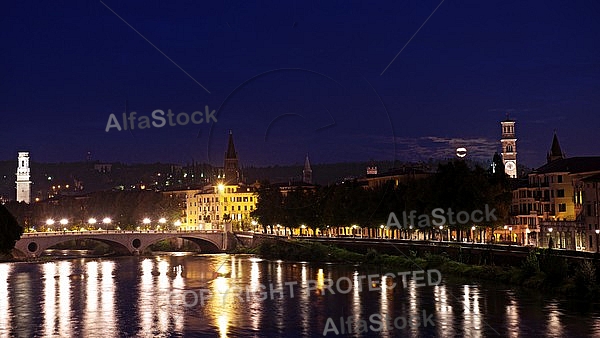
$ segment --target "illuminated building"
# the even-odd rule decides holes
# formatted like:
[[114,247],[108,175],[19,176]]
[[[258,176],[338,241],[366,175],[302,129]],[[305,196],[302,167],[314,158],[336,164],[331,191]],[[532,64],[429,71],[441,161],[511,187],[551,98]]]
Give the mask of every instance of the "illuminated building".
[[31,197],[31,183],[30,179],[29,156],[29,152],[18,152],[18,165],[16,175],[16,201],[21,202],[30,203]]
[[517,141],[515,133],[515,121],[507,118],[507,120],[501,122],[502,130],[501,138],[502,152],[502,158],[506,174],[511,178],[517,178],[517,162],[516,141]]
[[248,186],[243,183],[240,173],[238,159],[233,140],[233,135],[230,130],[227,148],[224,158],[223,177],[219,180],[196,191],[187,191],[186,196],[186,222],[180,226],[182,230],[200,230],[223,229],[225,224],[230,224],[238,230],[250,225],[250,213],[255,210],[257,201],[256,186]]
[[597,201],[597,192],[589,180],[596,175],[600,174],[600,157],[581,157],[565,158],[555,133],[552,143],[551,150],[547,157],[548,162],[528,175],[527,181],[513,191],[511,211],[514,224],[519,228],[513,234],[513,240],[521,244],[530,244],[544,247],[548,245],[551,237],[554,247],[575,250],[595,251],[595,247],[591,249],[589,238],[593,231],[597,221],[586,224],[586,217],[584,212],[589,204],[592,209]]

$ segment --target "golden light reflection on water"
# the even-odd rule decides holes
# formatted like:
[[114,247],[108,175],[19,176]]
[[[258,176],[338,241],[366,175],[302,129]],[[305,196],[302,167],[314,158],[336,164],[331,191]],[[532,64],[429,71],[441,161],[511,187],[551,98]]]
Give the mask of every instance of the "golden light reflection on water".
[[231,287],[229,279],[225,276],[230,276],[231,272],[230,267],[227,263],[228,256],[216,256],[216,271],[220,276],[212,281],[210,288],[212,297],[208,299],[207,309],[216,325],[218,329],[220,337],[227,337],[229,325],[231,319],[230,315],[235,314],[232,304],[233,304],[232,294],[239,291],[234,289],[230,290]]
[[56,282],[55,277],[57,268],[56,263],[46,263],[43,265],[44,285],[44,303],[43,307],[45,336],[52,336],[54,332],[56,316]]
[[438,330],[439,334],[447,335],[453,337],[455,336],[454,324],[454,313],[452,305],[449,298],[448,293],[447,287],[444,283],[439,285],[433,286],[434,290],[435,309],[436,315],[436,326],[438,326]]
[[509,337],[519,337],[519,332],[518,332],[520,324],[519,317],[519,311],[517,302],[513,293],[510,291],[507,295],[508,300],[506,306],[505,305],[506,311],[506,322],[507,324]]
[[11,266],[6,264],[0,264],[0,336],[9,336],[10,321],[11,315],[9,300],[8,295],[9,288],[8,287],[8,277],[11,271]]
[[59,274],[58,285],[58,297],[59,311],[58,315],[59,327],[58,334],[62,337],[72,336],[71,317],[71,281],[70,277],[71,273],[72,263],[68,261],[61,261],[58,265]]
[[[382,276],[380,282],[380,307],[379,314],[392,317],[392,312],[390,311],[388,298],[393,297],[392,289],[387,285],[391,278],[387,276]],[[393,336],[391,332],[387,330],[381,332],[381,337],[388,337]]]
[[86,308],[84,318],[84,323],[83,332],[85,336],[91,336],[94,332],[94,323],[98,318],[98,300],[99,296],[98,287],[98,277],[99,273],[98,268],[98,262],[94,261],[86,263]]
[[[597,314],[587,316],[585,324],[573,324],[562,303],[555,301],[544,305],[544,318],[538,318],[528,310],[540,311],[541,307],[528,306],[515,292],[496,296],[476,285],[417,287],[413,281],[404,289],[399,278],[381,277],[381,291],[369,291],[367,282],[358,271],[338,270],[327,267],[321,269],[305,263],[266,262],[258,259],[223,256],[191,260],[198,276],[219,271],[220,277],[201,281],[185,276],[187,261],[170,257],[132,258],[129,265],[111,260],[83,260],[61,261],[42,264],[0,264],[0,336],[68,337],[73,336],[172,336],[185,335],[200,327],[200,335],[230,337],[240,334],[249,336],[269,329],[270,335],[315,335],[315,324],[322,330],[327,317],[335,317],[336,323],[340,316],[366,318],[374,312],[394,316],[420,316],[427,303],[435,307],[435,329],[438,336],[458,336],[484,337],[492,326],[505,336],[516,337],[532,332],[531,323],[535,323],[537,332],[550,337],[561,337],[578,332],[598,333],[598,325],[593,320],[598,318]],[[188,311],[182,306],[175,306],[169,301],[183,299],[184,292],[197,291],[201,288],[209,288],[214,296],[205,306]],[[423,333],[419,328],[382,332],[380,336],[417,335]],[[351,292],[340,296],[335,281],[345,275],[351,277],[352,286],[343,282],[340,287]],[[285,300],[276,292],[273,300],[263,299],[263,293],[268,299],[270,278],[274,289],[283,289]],[[296,280],[300,282],[295,289],[294,299],[288,299],[289,288],[283,283]],[[306,292],[310,280],[315,280],[320,292]],[[334,281],[335,297],[326,290],[330,279]],[[224,303],[221,294],[234,291],[244,299],[229,293]],[[123,291],[135,293],[129,297],[119,298]],[[486,325],[484,314],[493,319]],[[583,331],[582,325],[589,325],[588,331]],[[399,283],[392,290],[391,282]],[[332,312],[342,307],[344,312]],[[121,310],[127,307],[124,318]],[[124,303],[133,298],[133,304]]]
[[362,282],[360,277],[359,279],[359,272],[355,271],[353,275],[353,287],[352,292],[353,290],[352,301],[352,315],[356,317],[362,317],[362,311],[360,294],[362,289]]
[[479,291],[477,286],[463,285],[463,297],[462,301],[463,309],[463,327],[465,331],[469,332],[471,336],[476,337],[481,337],[482,335],[481,327],[482,323],[481,315],[479,307]]
[[545,306],[544,310],[547,311],[547,321],[546,319],[547,324],[546,329],[547,329],[546,334],[547,337],[565,337],[563,324],[561,321],[561,316],[562,314],[557,302],[553,301]]
[[[164,257],[157,257],[153,259],[144,259],[141,263],[141,269],[138,304],[137,308],[141,321],[140,326],[149,334],[158,332],[162,335],[172,331],[183,332],[185,325],[185,308],[183,305],[185,301],[185,280],[183,277],[183,267],[180,265],[172,266]],[[188,303],[193,299],[187,299]]]
[[109,336],[116,335],[116,323],[115,314],[116,310],[115,305],[115,283],[113,275],[113,272],[115,268],[115,263],[111,261],[103,261],[101,264],[102,275],[101,280],[101,291],[100,295],[101,299],[101,310],[100,314],[102,319],[100,322],[102,327],[103,332]]
[[[255,332],[259,330],[262,319],[263,313],[262,309],[263,309],[261,302],[257,301],[251,301],[251,299],[245,299],[248,304],[249,310],[251,314],[251,322],[252,328]],[[252,293],[257,292],[260,287],[260,280],[261,272],[259,262],[262,260],[254,258],[250,258],[251,265],[250,274],[249,289]]]

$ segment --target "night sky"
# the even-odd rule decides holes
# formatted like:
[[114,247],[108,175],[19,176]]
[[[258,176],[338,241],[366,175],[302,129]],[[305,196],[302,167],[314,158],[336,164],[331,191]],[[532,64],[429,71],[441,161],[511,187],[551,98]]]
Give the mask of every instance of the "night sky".
[[[16,159],[17,151],[30,151],[33,162],[83,161],[90,150],[94,160],[133,162],[206,162],[221,166],[229,129],[233,131],[242,165],[300,164],[308,152],[313,163],[371,160],[425,160],[452,156],[458,146],[466,147],[473,158],[488,159],[499,149],[500,124],[508,112],[517,122],[519,163],[532,167],[543,165],[555,128],[566,156],[600,155],[600,4],[597,0],[575,1],[390,1],[386,3],[313,2],[295,1],[272,2],[124,1],[22,1],[3,4],[0,34],[2,42],[0,84],[0,160]],[[195,111],[215,110],[216,123],[118,131],[105,131],[110,114],[116,114],[120,124],[127,100],[129,112],[148,117],[156,110],[191,113]]]

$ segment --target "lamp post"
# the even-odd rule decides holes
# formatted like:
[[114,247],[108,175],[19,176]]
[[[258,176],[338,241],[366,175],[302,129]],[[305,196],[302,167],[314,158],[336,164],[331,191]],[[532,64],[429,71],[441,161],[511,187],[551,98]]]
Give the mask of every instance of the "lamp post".
[[164,230],[164,223],[165,225],[167,221],[166,218],[162,217],[163,218],[160,218],[158,222],[159,222],[160,225],[157,228],[157,230],[161,230],[161,228],[164,232],[165,228]]
[[510,235],[510,239],[511,245],[513,241],[512,232],[512,228],[513,230],[512,226],[509,227]]
[[475,243],[475,233],[476,227],[474,226],[471,227],[472,233],[472,242]]
[[97,220],[96,219],[92,217],[93,218],[89,218],[88,221],[88,223],[90,228],[94,227],[94,224],[98,223],[97,222]]
[[600,229],[596,229],[595,231],[596,235],[596,240],[597,248],[596,252],[599,252],[599,245],[598,238],[599,240]]
[[381,233],[381,237],[383,240],[384,236],[384,231],[385,233],[384,229],[384,225],[380,225]]
[[148,226],[151,222],[152,221],[148,218],[144,218],[142,222],[145,226],[147,231],[148,227]]
[[48,230],[50,226],[53,226],[55,222],[53,219],[48,219],[46,220],[47,230]]
[[440,232],[439,233],[439,240],[441,243],[442,239],[443,235],[442,236],[443,225],[440,225],[439,228]]
[[63,232],[66,232],[67,230],[66,225],[68,224],[68,220],[66,218],[62,218],[64,219],[61,219],[59,223],[63,226]]
[[548,246],[551,247],[550,245],[551,243],[553,244],[552,236],[553,228],[548,228],[549,235],[550,237],[548,242]]
[[109,225],[112,221],[111,218],[107,217],[105,217],[102,221],[105,226],[107,230],[108,233]]

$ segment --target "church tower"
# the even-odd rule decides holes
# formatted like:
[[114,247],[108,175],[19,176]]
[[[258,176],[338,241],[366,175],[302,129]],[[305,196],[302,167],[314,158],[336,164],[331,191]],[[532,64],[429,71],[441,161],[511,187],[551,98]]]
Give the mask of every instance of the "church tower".
[[237,153],[235,150],[233,139],[232,131],[230,130],[227,150],[225,154],[224,165],[224,177],[227,184],[232,184],[232,185],[240,183],[240,175],[239,171]]
[[517,178],[517,161],[516,143],[517,139],[515,133],[515,120],[509,120],[508,115],[506,120],[501,122],[502,132],[501,138],[502,152],[502,160],[504,165],[505,173],[511,178]]
[[565,157],[560,146],[556,133],[555,131],[554,134],[550,152],[547,155],[547,163],[549,163],[553,161],[562,159]]
[[312,171],[309,160],[308,154],[307,153],[305,160],[305,162],[303,172],[303,183],[308,184],[312,184]]
[[16,201],[21,202],[30,203],[31,195],[31,183],[30,179],[29,156],[29,152],[18,152],[18,165],[16,175],[17,178],[16,183]]

